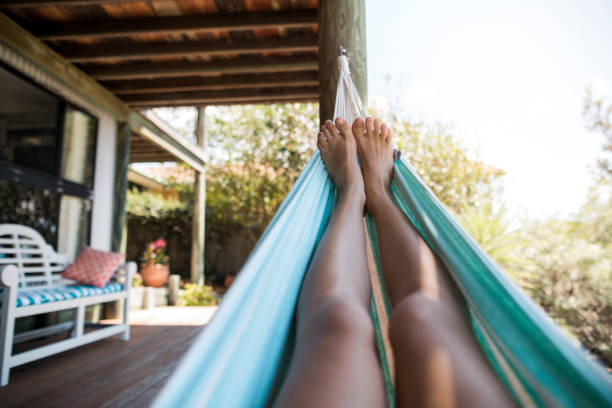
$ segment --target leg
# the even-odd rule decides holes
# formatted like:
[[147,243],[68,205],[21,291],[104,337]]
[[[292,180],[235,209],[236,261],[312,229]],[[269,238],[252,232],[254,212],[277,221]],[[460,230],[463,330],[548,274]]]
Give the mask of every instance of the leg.
[[383,274],[393,307],[390,323],[390,336],[395,358],[397,398],[399,406],[447,407],[452,406],[511,406],[512,401],[493,371],[472,333],[465,305],[447,272],[398,207],[393,202],[390,193],[390,183],[393,171],[391,135],[389,129],[378,120],[368,118],[364,121],[358,118],[353,125],[353,132],[357,141],[366,191],[366,206],[376,222],[383,268]]
[[385,400],[383,382],[375,347],[373,326],[369,315],[370,285],[365,254],[365,238],[363,230],[363,214],[365,199],[363,182],[357,162],[356,144],[349,124],[342,120],[336,120],[339,133],[331,121],[327,121],[319,135],[318,145],[324,162],[332,180],[338,189],[339,198],[337,207],[332,216],[306,276],[297,306],[297,343],[290,369],[276,402],[277,406],[286,407],[306,406],[353,407],[360,406],[369,407],[384,406]]

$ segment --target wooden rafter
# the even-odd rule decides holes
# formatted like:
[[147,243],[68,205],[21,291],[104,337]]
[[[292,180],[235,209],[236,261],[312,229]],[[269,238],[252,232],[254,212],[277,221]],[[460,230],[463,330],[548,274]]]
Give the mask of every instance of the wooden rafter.
[[65,50],[62,54],[69,62],[84,62],[99,61],[111,59],[131,60],[160,57],[214,56],[232,54],[258,53],[263,52],[317,52],[318,46],[316,35],[306,37],[253,39],[244,41],[220,40],[214,41],[164,42],[113,44],[99,44],[94,47],[87,45]]
[[20,0],[14,1],[16,0],[0,1],[0,8],[28,8],[44,6],[87,6],[119,3],[136,2],[140,2],[143,0]]
[[215,90],[254,88],[318,86],[318,73],[314,71],[303,71],[299,72],[266,74],[234,75],[226,75],[218,77],[187,77],[160,79],[143,79],[119,81],[103,81],[102,85],[117,95],[141,93],[148,93],[182,91]]
[[295,11],[253,12],[225,14],[186,15],[178,16],[127,18],[122,19],[82,20],[58,23],[54,22],[37,23],[28,28],[38,37],[43,40],[66,40],[78,38],[95,38],[125,36],[144,34],[162,34],[207,32],[219,30],[235,31],[274,28],[289,28],[312,27],[317,25],[317,10],[297,10]]
[[100,80],[128,79],[147,78],[176,77],[197,75],[204,76],[211,76],[225,74],[231,74],[277,72],[314,71],[318,69],[318,61],[316,57],[311,57],[264,59],[238,59],[204,62],[156,63],[137,63],[114,65],[89,66],[84,68],[93,78]]
[[[229,105],[245,105],[276,104],[299,103],[312,103],[318,101],[318,96],[316,97],[283,99],[269,100],[251,100],[247,99],[239,101],[226,100],[199,102],[191,102],[185,103],[175,102],[159,105],[156,107],[179,107],[188,106],[192,107],[222,105],[224,106]],[[131,107],[136,110],[150,109],[156,106],[146,105],[132,104]]]
[[222,102],[238,102],[247,101],[251,102],[264,101],[279,101],[284,100],[307,99],[317,100],[318,96],[318,87],[299,87],[295,88],[275,88],[253,89],[239,89],[220,91],[196,91],[124,95],[123,100],[129,104],[136,104],[140,106],[163,106],[176,103],[183,104],[193,103],[194,104],[219,104]]

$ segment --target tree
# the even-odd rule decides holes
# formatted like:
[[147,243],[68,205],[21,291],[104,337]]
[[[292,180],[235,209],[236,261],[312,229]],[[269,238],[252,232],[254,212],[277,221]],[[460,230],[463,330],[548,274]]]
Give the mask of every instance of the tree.
[[610,157],[612,154],[612,104],[607,104],[603,97],[595,97],[591,89],[587,88],[585,91],[583,113],[587,126],[590,130],[602,133],[605,139],[603,147],[604,155],[597,163],[603,177],[608,178],[612,178],[612,162]]
[[524,260],[523,271],[531,275],[530,286],[525,289],[534,299],[556,322],[579,340],[589,350],[600,357],[608,366],[612,366],[611,332],[612,328],[612,246],[602,245],[592,233],[594,225],[579,219],[568,220],[533,221],[520,231],[526,243],[513,253]]
[[479,160],[476,153],[467,149],[453,133],[451,128],[440,123],[429,124],[424,122],[417,122],[406,119],[387,109],[375,107],[373,111],[375,116],[383,118],[389,125],[398,148],[402,151],[402,155],[416,171],[424,182],[447,207],[458,215],[467,207],[491,204],[498,197],[501,190],[501,182],[504,171],[490,166]]
[[247,236],[253,246],[288,193],[313,152],[318,122],[318,107],[313,104],[289,104],[285,105],[258,105],[219,107],[207,129],[210,164],[207,171],[207,237],[222,242],[231,235],[229,231],[239,231]]

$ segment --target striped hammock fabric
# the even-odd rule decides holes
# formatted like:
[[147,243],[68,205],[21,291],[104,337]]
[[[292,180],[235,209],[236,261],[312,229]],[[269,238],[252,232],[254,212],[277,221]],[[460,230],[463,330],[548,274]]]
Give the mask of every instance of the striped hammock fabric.
[[[293,351],[294,337],[293,316],[302,280],[334,207],[335,191],[317,151],[309,162],[248,259],[212,321],[200,334],[155,402],[154,407],[174,408],[179,406],[238,407],[271,405],[285,375]],[[612,407],[612,383],[607,373],[582,350],[571,344],[554,324],[487,256],[452,218],[406,161],[396,159],[392,190],[396,203],[446,266],[462,293],[471,315],[474,333],[501,379],[521,406]],[[387,390],[388,405],[394,407],[393,368],[386,330],[390,309],[381,277],[378,244],[373,218],[366,216],[365,223],[370,243],[369,250],[373,291],[372,312]],[[334,116],[350,120],[367,115],[350,77],[348,60],[342,55],[338,61],[339,75]]]

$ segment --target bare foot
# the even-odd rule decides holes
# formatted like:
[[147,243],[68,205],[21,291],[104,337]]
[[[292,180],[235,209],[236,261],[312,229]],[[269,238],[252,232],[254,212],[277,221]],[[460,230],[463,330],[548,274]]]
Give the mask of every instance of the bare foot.
[[338,190],[341,196],[351,195],[351,197],[358,199],[363,206],[365,199],[364,183],[359,168],[357,158],[357,144],[354,137],[349,123],[345,120],[341,118],[337,118],[335,124],[328,120],[324,123],[318,136],[317,145],[320,151],[322,159],[332,181]]
[[357,143],[357,147],[362,167],[362,172],[365,185],[366,199],[366,208],[372,213],[374,213],[380,200],[385,200],[390,198],[390,185],[393,172],[393,155],[392,136],[388,127],[378,119],[367,117],[365,121],[361,118],[357,118],[352,125],[352,130]]

